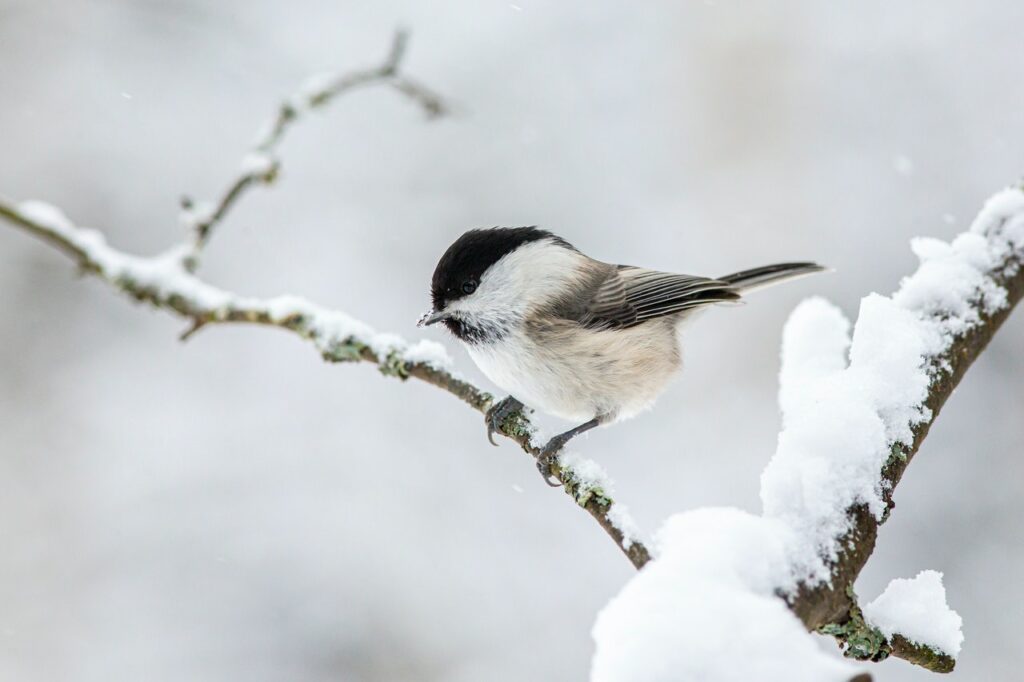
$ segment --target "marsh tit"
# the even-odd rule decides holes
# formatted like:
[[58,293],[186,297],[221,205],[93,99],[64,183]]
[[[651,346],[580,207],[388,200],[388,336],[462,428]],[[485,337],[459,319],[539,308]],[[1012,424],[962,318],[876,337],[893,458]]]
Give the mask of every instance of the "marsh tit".
[[440,258],[431,281],[432,310],[421,318],[420,326],[442,322],[466,347],[475,364],[492,382],[511,394],[491,408],[486,417],[488,438],[494,443],[493,435],[509,415],[527,406],[579,424],[547,441],[536,464],[548,481],[553,458],[571,438],[592,428],[632,417],[653,404],[682,364],[678,328],[698,311],[714,304],[735,303],[749,291],[824,270],[812,262],[780,263],[712,278],[669,273],[593,260],[553,233],[533,227],[474,229],[460,236]]

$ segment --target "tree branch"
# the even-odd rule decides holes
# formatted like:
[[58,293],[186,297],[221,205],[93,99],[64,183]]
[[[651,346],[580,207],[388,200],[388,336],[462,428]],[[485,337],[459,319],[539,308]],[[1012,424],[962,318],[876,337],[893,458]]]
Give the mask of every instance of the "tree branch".
[[902,659],[931,671],[945,673],[952,672],[955,666],[955,659],[926,645],[916,643],[897,633],[890,640],[880,631],[866,622],[853,589],[848,586],[845,592],[849,600],[847,615],[843,623],[828,623],[816,628],[819,633],[832,636],[844,647],[844,655],[858,660],[879,662],[891,656]]
[[[18,206],[0,200],[0,217],[51,244],[74,259],[82,271],[93,274],[134,299],[177,314],[192,322],[184,338],[205,326],[230,323],[247,323],[286,329],[313,343],[327,362],[367,361],[376,365],[383,375],[406,379],[413,376],[448,392],[483,414],[493,404],[493,396],[448,370],[444,348],[430,340],[409,344],[393,334],[383,334],[341,312],[331,311],[299,297],[260,299],[243,297],[205,283],[183,265],[182,255],[190,246],[184,245],[152,258],[132,256],[109,247],[99,232],[77,227],[55,208],[40,202],[24,202]],[[631,533],[629,527],[619,520],[607,484],[564,463],[554,465],[553,474],[572,498],[596,520],[638,569],[650,558],[647,548]],[[501,431],[536,459],[541,449],[530,441],[534,429],[526,415],[516,412],[503,422]]]
[[[494,397],[448,370],[448,357],[440,345],[426,340],[411,345],[393,334],[381,334],[356,319],[296,297],[253,299],[211,286],[195,275],[199,257],[213,230],[253,184],[272,182],[280,165],[271,155],[289,129],[308,110],[322,106],[356,87],[378,83],[390,85],[435,118],[448,110],[441,97],[398,71],[407,47],[408,34],[398,31],[385,62],[374,68],[341,75],[330,74],[310,79],[295,96],[284,102],[243,163],[241,171],[213,209],[201,210],[185,199],[186,218],[193,231],[191,240],[152,258],[141,258],[109,247],[100,232],[75,226],[60,210],[41,202],[14,203],[0,199],[0,217],[52,245],[76,261],[81,271],[93,274],[134,299],[177,314],[191,321],[181,338],[185,341],[205,326],[229,323],[249,323],[286,329],[313,343],[327,362],[365,361],[375,364],[383,374],[403,379],[414,377],[449,392],[479,412],[486,413]],[[592,473],[593,463],[559,461],[552,472],[575,502],[591,515],[638,569],[650,558],[647,548],[638,540],[623,507],[612,500],[609,481]],[[534,428],[525,414],[515,413],[504,420],[500,431],[536,459],[541,449],[530,441]]]
[[[917,453],[942,408],[971,365],[978,357],[1024,295],[1024,242],[1006,250],[1001,259],[986,275],[1006,293],[1005,304],[995,310],[987,310],[980,304],[976,306],[979,321],[957,336],[942,354],[931,358],[928,370],[932,380],[925,404],[930,418],[915,427],[911,445],[896,444],[881,474],[884,498],[888,508],[884,518],[880,521],[862,504],[849,509],[850,529],[836,544],[841,549],[832,565],[832,582],[813,586],[803,585],[789,606],[809,630],[833,634],[864,625],[852,586],[874,550],[880,526],[894,507],[894,492],[910,462]],[[891,654],[937,672],[950,672],[956,662],[950,657],[896,635],[891,642],[882,641],[877,647],[853,651],[853,657],[877,661]],[[1020,219],[1020,215],[996,215],[983,236],[988,240],[1006,238],[1002,233],[1012,219]],[[936,321],[944,319],[946,311],[936,311],[929,316]],[[1015,191],[1024,192],[1024,186]]]
[[209,240],[215,228],[251,187],[274,182],[280,172],[280,162],[274,154],[289,130],[307,113],[315,109],[325,107],[341,95],[363,86],[388,85],[422,108],[429,118],[440,117],[449,111],[441,97],[429,89],[401,73],[400,68],[408,46],[408,32],[400,30],[395,33],[388,54],[382,63],[375,67],[342,74],[328,73],[309,78],[298,91],[280,105],[273,119],[263,128],[249,153],[243,158],[238,174],[217,201],[196,203],[186,196],[182,200],[182,221],[193,233],[193,249],[184,255],[186,268],[193,271],[198,265],[200,252]]

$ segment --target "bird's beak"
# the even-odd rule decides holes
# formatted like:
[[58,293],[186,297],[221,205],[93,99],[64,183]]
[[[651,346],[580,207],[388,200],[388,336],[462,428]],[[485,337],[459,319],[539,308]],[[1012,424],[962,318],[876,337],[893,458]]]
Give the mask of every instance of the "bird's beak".
[[450,314],[444,311],[437,312],[439,311],[430,310],[420,318],[417,324],[418,327],[429,326],[450,317]]

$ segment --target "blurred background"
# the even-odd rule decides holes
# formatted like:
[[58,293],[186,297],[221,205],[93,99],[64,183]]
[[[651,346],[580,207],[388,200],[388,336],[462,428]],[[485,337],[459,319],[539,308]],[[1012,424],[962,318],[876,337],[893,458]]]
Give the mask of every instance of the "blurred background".
[[[397,24],[413,30],[405,71],[450,98],[456,115],[434,122],[386,87],[353,93],[297,127],[282,148],[284,171],[276,187],[252,192],[217,232],[202,268],[210,282],[250,295],[297,294],[348,312],[388,331],[443,340],[465,373],[485,383],[459,348],[439,330],[416,331],[436,258],[467,227],[536,224],[552,229],[598,258],[708,276],[790,258],[819,260],[837,271],[760,294],[746,306],[712,311],[690,329],[686,372],[651,413],[580,440],[574,447],[610,470],[621,498],[648,532],[671,512],[713,504],[759,510],[759,473],[775,449],[779,339],[786,314],[806,295],[824,294],[854,317],[860,296],[891,291],[916,264],[906,242],[916,234],[949,238],[967,226],[984,199],[1024,171],[1023,6],[1020,2],[558,2],[154,0],[0,0],[0,193],[52,202],[123,249],[150,255],[181,239],[177,198],[217,196],[277,103],[312,73],[378,64]],[[593,617],[633,570],[589,517],[542,483],[531,462],[510,443],[491,449],[480,417],[432,387],[380,378],[371,366],[329,366],[291,335],[258,328],[212,328],[181,345],[182,320],[134,304],[75,272],[58,253],[4,224],[0,242],[0,680],[251,680],[442,681],[583,680],[588,675]],[[1024,313],[1018,312],[967,376],[909,470],[858,591],[870,600],[892,579],[930,568],[944,571],[950,604],[963,616],[966,640],[954,680],[1017,679],[1024,662],[1018,631],[1024,608],[1024,420]],[[873,669],[882,682],[930,680],[931,674],[894,660]]]

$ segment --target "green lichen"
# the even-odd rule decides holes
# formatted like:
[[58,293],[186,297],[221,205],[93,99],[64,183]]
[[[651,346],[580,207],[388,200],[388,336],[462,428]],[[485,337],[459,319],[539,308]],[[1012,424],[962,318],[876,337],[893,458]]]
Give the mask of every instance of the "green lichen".
[[577,498],[577,502],[581,507],[586,507],[589,502],[592,501],[602,508],[607,509],[611,507],[613,501],[606,493],[603,488],[599,487],[586,488],[586,495]]
[[859,660],[881,661],[887,658],[892,653],[892,648],[886,637],[877,629],[867,624],[859,607],[852,586],[848,585],[846,591],[852,603],[847,620],[841,623],[829,623],[819,628],[818,632],[836,638],[844,647],[843,656]]
[[571,469],[561,468],[561,479],[566,490],[574,499],[579,506],[584,508],[593,503],[605,509],[610,508],[613,502],[611,498],[601,486],[587,485],[575,475]]
[[290,103],[285,102],[282,105],[280,110],[279,117],[282,122],[288,122],[297,118],[298,112]]
[[907,463],[908,458],[905,446],[900,443],[894,443],[890,449],[890,454],[886,464],[888,466],[895,464],[896,460],[902,463]]
[[265,184],[270,185],[274,183],[277,179],[280,171],[280,164],[275,160],[273,160],[268,169],[263,173],[256,176],[256,179]]
[[409,374],[408,363],[403,358],[401,352],[392,350],[383,359],[378,362],[378,368],[381,373],[386,376],[392,376],[403,380],[408,378]]
[[899,655],[910,662],[934,672],[947,673],[952,672],[955,668],[956,659],[928,645],[911,641],[899,634],[894,634],[892,641],[893,648],[899,651]]
[[170,294],[167,299],[167,304],[171,307],[175,309],[181,309],[187,307],[187,302],[184,297],[178,294]]
[[585,508],[591,501],[602,507],[610,507],[612,502],[603,489],[599,487],[589,487],[576,485],[572,488],[571,492],[573,497],[578,505]]
[[533,427],[527,417],[520,409],[511,413],[502,420],[499,424],[500,431],[511,438],[518,440],[529,438],[533,432]]
[[351,339],[344,340],[330,344],[327,349],[323,351],[322,355],[326,360],[336,362],[354,362],[362,360],[362,352],[367,347],[363,344]]
[[949,673],[955,668],[955,659],[927,645],[914,642],[897,633],[889,640],[877,629],[866,623],[851,584],[845,590],[851,601],[848,619],[841,623],[830,623],[818,629],[820,633],[835,637],[844,647],[844,656],[858,660],[881,661],[893,655],[935,672]]

